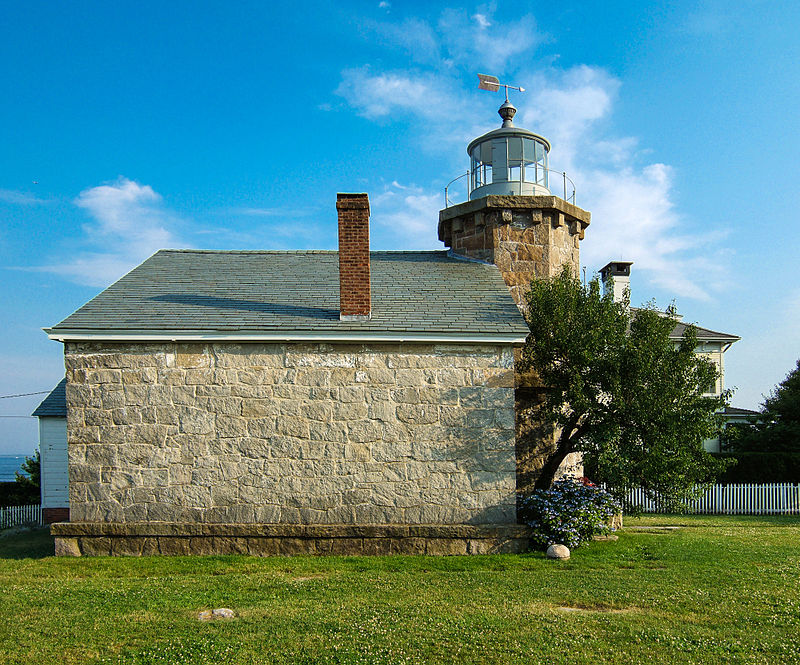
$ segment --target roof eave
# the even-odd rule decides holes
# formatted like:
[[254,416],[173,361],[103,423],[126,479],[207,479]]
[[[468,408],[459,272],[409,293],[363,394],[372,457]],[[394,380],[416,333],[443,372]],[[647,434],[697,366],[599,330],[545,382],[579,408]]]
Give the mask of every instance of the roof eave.
[[[723,335],[714,337],[708,336],[698,336],[697,341],[700,342],[716,342],[729,343],[731,344],[741,340],[741,336]],[[674,340],[681,340],[684,336],[671,334],[670,338]]]
[[519,345],[524,344],[527,334],[518,332],[500,333],[412,333],[362,332],[349,331],[337,333],[333,332],[312,333],[292,332],[234,331],[151,331],[137,330],[115,331],[81,330],[62,330],[50,328],[44,330],[50,339],[62,342],[81,341],[128,342],[269,342],[280,343],[303,342],[378,343],[404,343],[408,342],[423,343],[493,343]]

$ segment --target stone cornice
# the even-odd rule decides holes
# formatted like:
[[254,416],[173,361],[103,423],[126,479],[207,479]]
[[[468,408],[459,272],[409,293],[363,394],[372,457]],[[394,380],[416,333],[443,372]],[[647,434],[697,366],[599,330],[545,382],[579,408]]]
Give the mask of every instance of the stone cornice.
[[569,221],[578,220],[584,228],[590,224],[591,213],[580,208],[557,196],[537,196],[492,195],[451,206],[440,211],[439,216],[440,223],[452,219],[464,216],[477,211],[494,208],[499,209],[536,209],[556,211],[569,217]]

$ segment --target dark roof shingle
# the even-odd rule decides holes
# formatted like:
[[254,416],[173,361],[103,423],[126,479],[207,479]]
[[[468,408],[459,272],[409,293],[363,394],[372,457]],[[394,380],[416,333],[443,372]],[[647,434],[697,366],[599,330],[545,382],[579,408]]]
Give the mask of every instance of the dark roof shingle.
[[163,331],[232,334],[240,333],[319,334],[400,335],[404,334],[525,336],[529,332],[496,266],[452,257],[445,251],[371,252],[372,317],[366,322],[339,321],[338,253],[334,251],[234,251],[161,250],[51,329],[52,336],[80,332],[95,334],[137,331],[152,333]]
[[[734,342],[742,339],[738,336],[714,331],[695,325],[694,327],[696,331],[698,341],[724,341]],[[682,338],[685,331],[689,324],[678,322],[673,330],[671,334],[671,338]]]
[[66,417],[66,393],[65,389],[66,383],[66,377],[60,381],[40,404],[32,414],[32,416],[39,417]]

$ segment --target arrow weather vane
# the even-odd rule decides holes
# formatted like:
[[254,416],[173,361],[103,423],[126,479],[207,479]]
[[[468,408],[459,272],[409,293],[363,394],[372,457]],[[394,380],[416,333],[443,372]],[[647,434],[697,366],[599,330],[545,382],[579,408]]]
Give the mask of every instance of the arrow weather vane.
[[524,88],[507,84],[501,84],[496,76],[482,74],[478,74],[479,82],[479,88],[484,90],[497,91],[501,87],[505,87],[505,101],[498,111],[503,121],[502,128],[513,127],[513,118],[516,112],[516,108],[509,102],[508,95],[509,88],[524,92]]
[[505,101],[508,102],[508,92],[509,88],[522,92],[525,92],[524,88],[507,84],[500,83],[498,78],[494,76],[483,74],[477,74],[479,81],[479,89],[491,91],[498,91],[500,87],[505,88]]

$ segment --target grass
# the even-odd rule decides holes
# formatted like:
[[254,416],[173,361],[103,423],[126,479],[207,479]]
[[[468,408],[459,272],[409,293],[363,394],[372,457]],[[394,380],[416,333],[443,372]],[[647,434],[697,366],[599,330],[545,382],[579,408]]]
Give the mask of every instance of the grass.
[[[568,562],[550,562],[539,553],[474,557],[341,557],[253,558],[240,556],[65,559],[51,557],[52,543],[45,530],[0,538],[0,663],[237,664],[274,663],[739,663],[800,663],[800,518],[666,517],[628,518],[618,541],[592,543],[576,551]],[[202,609],[230,607],[238,614],[235,619],[200,622],[196,617]],[[634,530],[665,524],[684,528],[662,531]]]

